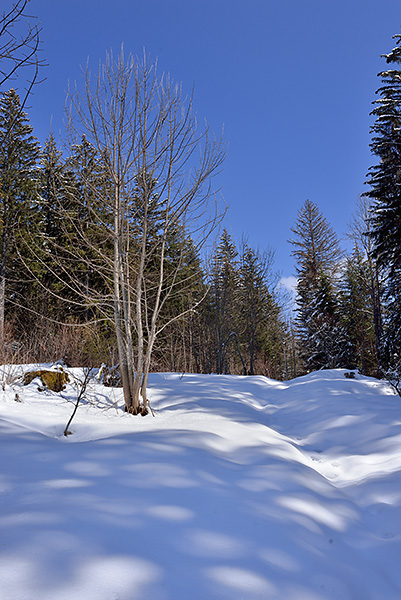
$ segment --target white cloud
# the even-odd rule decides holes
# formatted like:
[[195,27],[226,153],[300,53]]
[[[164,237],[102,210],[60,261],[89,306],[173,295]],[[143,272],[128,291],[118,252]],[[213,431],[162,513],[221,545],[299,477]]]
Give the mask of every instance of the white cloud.
[[296,290],[297,282],[298,282],[297,278],[293,276],[288,276],[290,277],[282,277],[280,280],[280,285],[287,290],[290,291],[294,298],[295,298],[296,294]]

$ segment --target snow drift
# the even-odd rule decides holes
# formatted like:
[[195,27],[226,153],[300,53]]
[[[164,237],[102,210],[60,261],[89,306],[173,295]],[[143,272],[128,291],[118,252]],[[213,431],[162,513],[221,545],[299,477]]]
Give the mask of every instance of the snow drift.
[[229,600],[399,600],[401,593],[399,558],[401,554],[401,400],[385,382],[359,376],[347,380],[341,370],[317,372],[285,383],[258,377],[156,374],[151,377],[149,396],[156,417],[133,417],[123,413],[121,392],[93,380],[71,426],[73,434],[65,439],[62,434],[73,407],[80,370],[71,370],[71,384],[60,394],[38,391],[37,380],[23,388],[15,379],[0,392],[0,530],[0,597],[9,600]]

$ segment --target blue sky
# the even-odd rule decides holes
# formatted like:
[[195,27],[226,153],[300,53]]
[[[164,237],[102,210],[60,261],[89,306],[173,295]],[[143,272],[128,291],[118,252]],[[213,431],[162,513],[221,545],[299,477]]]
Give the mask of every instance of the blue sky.
[[380,55],[393,47],[392,36],[401,30],[401,0],[222,0],[31,0],[29,12],[38,17],[42,23],[43,57],[48,63],[45,82],[36,88],[28,113],[37,137],[43,143],[51,127],[56,134],[62,129],[65,94],[69,81],[78,80],[89,55],[94,71],[109,49],[118,51],[122,42],[127,53],[141,54],[144,49],[159,62],[159,70],[169,71],[189,93],[195,85],[195,106],[200,118],[205,118],[218,134],[223,127],[228,146],[227,160],[215,183],[220,188],[229,207],[224,224],[238,242],[244,233],[252,246],[275,249],[275,267],[286,277],[294,275],[294,264],[288,239],[299,209],[307,198],[316,203],[339,235],[344,236],[358,195],[363,192],[366,173],[373,160],[369,150],[372,100],[380,83],[377,73],[386,66]]

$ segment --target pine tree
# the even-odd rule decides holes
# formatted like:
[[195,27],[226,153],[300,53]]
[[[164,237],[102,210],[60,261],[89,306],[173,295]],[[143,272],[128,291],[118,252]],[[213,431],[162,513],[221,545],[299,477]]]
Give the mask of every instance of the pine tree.
[[0,134],[2,141],[0,148],[0,296],[0,348],[4,349],[4,327],[6,296],[6,287],[12,271],[16,279],[18,267],[18,253],[16,249],[19,245],[19,239],[23,234],[24,225],[35,216],[34,212],[36,196],[35,168],[39,154],[39,148],[36,140],[32,135],[33,129],[29,123],[26,113],[22,111],[18,94],[12,89],[4,94],[0,100]]
[[[382,300],[381,293],[383,288],[380,276],[380,270],[372,252],[373,247],[371,235],[370,210],[372,201],[365,195],[357,199],[356,209],[349,226],[348,237],[354,242],[354,252],[347,260],[344,283],[346,294],[353,295],[357,289],[362,297],[356,302],[361,302],[364,307],[363,313],[371,315],[368,320],[372,319],[374,348],[369,354],[375,363],[369,366],[369,359],[366,371],[362,365],[362,354],[360,354],[361,363],[359,366],[363,372],[376,375],[380,374],[379,365],[383,330],[382,315]],[[349,315],[345,317],[348,322],[353,319],[355,323],[360,322]],[[345,312],[350,312],[348,307]]]
[[283,376],[283,344],[284,328],[281,318],[280,306],[273,293],[274,283],[274,276],[272,272],[273,252],[258,252],[244,242],[240,254],[227,230],[223,230],[213,258],[212,278],[205,319],[212,333],[211,343],[216,360],[214,368],[217,373],[254,374],[259,373],[278,378]]
[[[375,103],[375,107],[372,113],[376,119],[371,131],[372,135],[371,151],[381,161],[370,169],[370,175],[367,182],[371,188],[366,194],[373,201],[370,234],[374,244],[373,253],[378,260],[380,265],[389,270],[391,275],[401,268],[401,113],[401,70],[389,69],[378,74],[382,79],[382,85],[377,92],[380,97]],[[401,64],[401,34],[393,36],[396,41],[396,47],[384,57],[389,64]]]
[[232,372],[233,364],[238,347],[238,340],[237,319],[238,313],[236,299],[238,280],[238,266],[237,262],[238,252],[235,244],[227,230],[224,228],[213,258],[212,276],[210,293],[209,297],[212,329],[212,336],[214,340],[214,351],[216,359],[215,370],[217,374]]
[[[391,367],[401,370],[401,339],[398,333],[401,328],[401,302],[399,282],[401,278],[401,69],[392,68],[378,74],[383,82],[377,93],[379,97],[372,112],[375,117],[375,122],[371,130],[372,136],[371,151],[380,161],[370,169],[368,182],[370,189],[366,194],[372,201],[370,224],[370,234],[373,244],[373,254],[386,281],[384,298],[387,304],[385,321],[386,325],[382,339],[380,359],[384,368]],[[401,64],[401,33],[394,36],[397,44],[390,53],[383,56],[388,64],[395,65]]]
[[[82,322],[105,315],[103,307],[110,303],[110,284],[107,270],[103,267],[104,257],[111,258],[113,245],[110,236],[112,225],[110,205],[110,185],[107,179],[104,160],[83,134],[79,143],[71,146],[71,154],[66,160],[62,175],[62,194],[59,198],[56,219],[61,213],[62,237],[70,279],[70,288],[73,292],[75,303],[74,315]],[[60,254],[62,259],[62,248]]]
[[347,366],[359,369],[362,373],[370,375],[377,375],[378,361],[375,328],[375,317],[374,298],[372,292],[371,266],[370,261],[356,244],[353,252],[346,260],[341,282],[341,288],[339,296],[339,309],[341,313],[341,322],[346,332],[348,345],[347,356]]
[[281,376],[280,368],[282,364],[283,332],[283,326],[280,320],[280,308],[269,288],[274,287],[271,270],[274,256],[272,252],[261,253],[251,248],[245,243],[241,258],[239,290],[240,321],[242,325],[240,337],[244,357],[246,361],[248,375],[254,375],[257,371],[270,376]]
[[57,237],[60,233],[60,227],[58,224],[60,217],[60,212],[59,207],[62,202],[62,198],[65,193],[64,177],[65,167],[62,158],[62,152],[58,150],[53,134],[50,134],[41,153],[40,159],[39,188],[42,217],[41,227],[45,235],[51,237]]
[[306,370],[337,367],[343,363],[345,348],[345,338],[343,330],[340,326],[335,284],[339,261],[342,255],[337,236],[318,209],[317,205],[307,200],[299,212],[296,223],[292,230],[295,235],[290,241],[295,248],[291,254],[297,259],[298,284],[297,289],[298,295],[297,300],[298,312],[297,327]]
[[[170,235],[165,264],[167,271],[180,260],[181,267],[175,278],[176,284],[176,290],[166,299],[160,319],[161,327],[165,326],[158,338],[158,342],[154,352],[153,365],[155,369],[167,371],[200,372],[205,372],[205,349],[207,328],[204,319],[204,308],[207,291],[200,259],[196,248],[191,237],[187,235],[181,230],[177,230],[174,235]],[[175,274],[172,270],[166,278],[167,286]]]
[[296,224],[290,229],[296,236],[289,241],[295,248],[291,254],[297,259],[297,272],[305,270],[313,277],[321,270],[331,275],[334,273],[338,266],[338,262],[342,255],[337,235],[320,212],[318,206],[309,200],[306,200],[303,206],[298,213]]
[[[37,176],[38,182],[40,221],[29,242],[31,254],[30,269],[38,287],[46,292],[47,300],[42,309],[36,309],[45,317],[50,317],[61,322],[71,322],[86,309],[85,304],[74,292],[84,270],[82,263],[70,260],[72,247],[76,249],[80,243],[78,231],[83,219],[81,208],[83,201],[77,173],[73,171],[69,162],[64,160],[51,132],[40,155],[40,163]],[[69,306],[63,301],[70,298]],[[97,244],[95,238],[92,243]],[[41,299],[39,293],[39,304]]]

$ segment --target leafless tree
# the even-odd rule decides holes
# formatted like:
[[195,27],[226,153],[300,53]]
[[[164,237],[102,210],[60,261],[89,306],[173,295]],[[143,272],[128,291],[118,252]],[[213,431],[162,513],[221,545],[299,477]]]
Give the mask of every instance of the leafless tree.
[[29,95],[34,85],[39,82],[39,68],[44,65],[44,61],[40,59],[40,36],[41,28],[35,17],[28,15],[26,11],[29,0],[15,0],[0,15],[0,90],[4,90],[8,84],[17,79],[22,82],[18,87],[24,88],[19,91],[21,102],[21,110],[23,110]]
[[[170,323],[183,315],[179,312],[167,319],[160,319],[167,301],[191,286],[191,276],[186,277],[183,268],[188,235],[198,249],[216,226],[220,213],[209,181],[221,165],[225,155],[222,140],[212,137],[206,124],[200,128],[193,111],[192,98],[184,99],[180,86],[165,75],[158,75],[155,63],[150,63],[146,57],[140,60],[131,55],[126,59],[122,52],[116,59],[110,53],[94,77],[87,66],[82,92],[77,85],[70,91],[68,100],[69,142],[75,148],[84,134],[100,161],[104,184],[95,184],[88,177],[84,186],[91,201],[85,202],[86,219],[76,219],[76,214],[66,209],[62,210],[63,222],[76,241],[63,255],[76,263],[84,258],[87,270],[102,276],[104,284],[102,291],[89,285],[87,280],[69,280],[70,289],[88,306],[95,306],[105,317],[114,321],[126,410],[134,414],[147,412],[146,392],[153,348],[157,337]],[[63,267],[67,282],[68,260],[64,260]]]

